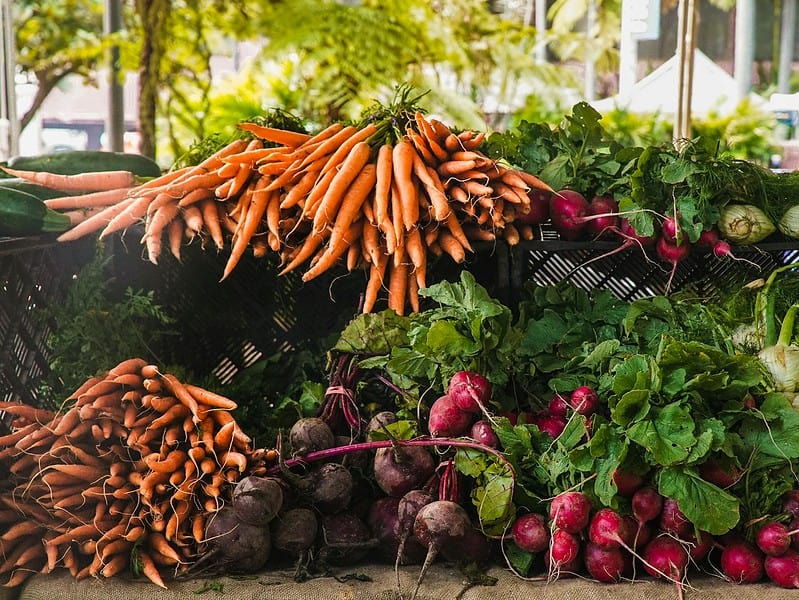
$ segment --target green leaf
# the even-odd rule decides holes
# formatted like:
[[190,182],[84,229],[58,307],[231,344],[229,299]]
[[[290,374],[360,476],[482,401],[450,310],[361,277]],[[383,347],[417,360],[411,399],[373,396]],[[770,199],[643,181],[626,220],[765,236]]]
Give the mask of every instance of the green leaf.
[[646,417],[650,409],[650,394],[649,390],[638,389],[625,393],[615,404],[611,410],[611,420],[625,428],[632,423],[640,420]]
[[671,465],[684,461],[689,455],[690,449],[697,442],[694,434],[695,424],[688,409],[676,402],[655,410],[655,418],[635,423],[627,431],[629,438],[645,448],[652,454],[655,461],[661,465]]
[[740,519],[740,502],[735,496],[704,480],[696,473],[690,469],[679,467],[663,468],[658,475],[658,490],[661,495],[676,500],[680,509],[696,528],[708,532],[713,535],[722,535],[735,527]]
[[406,345],[408,341],[408,336],[409,319],[397,315],[394,311],[386,311],[375,313],[362,314],[354,318],[345,328],[340,335],[333,349],[340,352],[364,355],[389,354],[393,348]]

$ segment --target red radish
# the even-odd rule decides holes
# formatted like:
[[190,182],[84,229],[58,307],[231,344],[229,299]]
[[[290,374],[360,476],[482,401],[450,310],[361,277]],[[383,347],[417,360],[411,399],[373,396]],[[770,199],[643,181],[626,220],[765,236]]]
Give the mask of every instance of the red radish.
[[550,561],[550,565],[561,569],[565,564],[570,564],[578,559],[580,550],[580,541],[575,535],[563,529],[558,528],[553,531],[551,535],[548,554]]
[[469,430],[473,418],[472,414],[461,410],[454,402],[451,396],[445,394],[434,401],[430,408],[430,412],[428,416],[428,429],[431,436],[436,437],[457,437],[463,435]]
[[728,544],[722,552],[720,561],[722,572],[732,582],[737,584],[746,583],[755,583],[761,580],[764,574],[764,556],[756,547],[742,540]]
[[691,527],[691,523],[680,509],[676,500],[665,497],[660,515],[660,529],[679,538],[683,538],[690,533]]
[[784,510],[794,516],[794,517],[799,516],[799,490],[790,490],[784,494],[782,498],[783,506]]
[[581,238],[585,230],[585,222],[584,217],[589,213],[589,204],[583,195],[576,191],[566,189],[554,193],[550,200],[550,220],[561,238],[565,240],[577,240]]
[[493,448],[499,448],[499,440],[490,423],[487,419],[482,419],[473,423],[470,433],[471,438],[480,443]]
[[643,547],[652,539],[652,529],[645,523],[639,523],[635,517],[631,515],[625,515],[624,518],[630,531],[634,532],[634,536],[630,545],[634,548]]
[[573,390],[569,398],[569,404],[579,414],[586,416],[592,415],[597,410],[599,401],[597,394],[590,386],[581,386]]
[[659,517],[662,510],[664,499],[657,491],[656,489],[650,486],[645,486],[636,491],[631,498],[632,511],[639,523],[645,523]]
[[618,494],[625,497],[630,497],[643,485],[643,479],[640,475],[621,469],[616,469],[613,474],[612,480],[616,484]]
[[689,555],[693,562],[699,562],[704,559],[713,547],[715,542],[713,536],[709,533],[705,531],[699,531],[698,536],[691,534],[686,536],[685,540],[689,545]]
[[588,528],[588,536],[590,541],[597,546],[604,548],[628,547],[632,545],[635,533],[635,529],[630,528],[627,521],[616,511],[610,508],[604,507],[597,511],[591,518]]
[[446,392],[453,402],[460,410],[471,413],[478,413],[485,410],[485,406],[490,399],[492,390],[490,382],[481,374],[468,371],[459,371],[453,375],[450,381]]
[[546,517],[538,513],[527,513],[518,517],[515,521],[512,528],[512,537],[516,545],[521,549],[527,552],[534,553],[545,551],[549,547],[550,537],[550,533]]
[[525,213],[521,213],[517,212],[515,220],[522,223],[533,225],[539,225],[544,223],[549,220],[550,212],[550,201],[553,193],[535,188],[531,188],[526,194],[530,200],[529,211]]
[[585,545],[584,552],[584,563],[587,571],[596,580],[603,583],[617,583],[632,572],[632,554],[619,547],[604,547],[590,542]]
[[547,434],[554,439],[558,437],[564,430],[567,424],[566,418],[558,416],[550,415],[544,413],[540,413],[533,416],[531,420],[531,423],[537,426],[542,432]]
[[726,488],[735,484],[740,476],[740,473],[734,465],[729,464],[725,464],[716,459],[712,458],[706,461],[699,466],[699,474],[705,480],[721,488]]
[[567,491],[559,494],[553,499],[550,505],[549,517],[553,526],[569,533],[576,534],[585,528],[589,524],[591,509],[591,502],[588,496],[578,491]]
[[679,584],[682,580],[689,562],[689,555],[681,542],[672,537],[665,535],[654,538],[646,545],[643,552],[642,559],[646,572],[654,577],[664,578]]
[[570,407],[566,397],[559,393],[555,393],[550,400],[548,404],[547,410],[550,415],[553,416],[565,417],[567,414]]
[[656,241],[656,236],[644,236],[638,234],[627,218],[623,217],[620,220],[619,230],[618,235],[626,242],[631,242],[640,246],[645,247],[654,245]]
[[667,217],[661,225],[661,232],[662,238],[670,244],[681,245],[688,241],[688,237],[684,230],[680,226],[678,220],[674,217]]
[[614,232],[619,225],[618,204],[612,196],[594,196],[590,202],[586,219],[586,231],[597,238]]
[[756,532],[755,541],[759,549],[768,556],[780,556],[786,553],[791,547],[791,532],[784,524],[777,522],[770,522],[760,527]]
[[779,557],[771,556],[767,556],[764,562],[764,570],[768,578],[777,585],[783,588],[799,588],[799,553],[792,550]]
[[658,239],[655,247],[658,258],[663,261],[668,263],[672,266],[670,274],[665,287],[665,293],[668,294],[679,263],[686,259],[689,255],[691,246],[688,242],[684,242],[680,245],[676,245],[669,242],[662,237]]
[[711,248],[720,240],[718,228],[712,227],[709,229],[703,230],[695,243],[697,247],[706,248]]

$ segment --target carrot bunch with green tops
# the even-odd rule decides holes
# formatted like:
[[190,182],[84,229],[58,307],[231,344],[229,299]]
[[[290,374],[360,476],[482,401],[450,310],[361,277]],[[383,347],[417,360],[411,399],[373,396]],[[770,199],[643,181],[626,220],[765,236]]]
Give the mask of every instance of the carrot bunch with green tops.
[[90,378],[66,400],[70,407],[59,413],[10,402],[0,403],[0,411],[14,416],[11,433],[0,437],[0,465],[8,466],[11,488],[0,494],[0,574],[6,587],[16,587],[33,574],[65,567],[77,579],[95,576],[108,577],[130,570],[137,570],[161,587],[165,586],[159,569],[185,570],[206,551],[204,532],[206,521],[229,501],[232,485],[246,473],[257,471],[266,451],[253,449],[250,438],[241,430],[230,412],[237,406],[230,399],[181,381],[136,357],[122,362],[102,376]]
[[156,263],[165,244],[178,260],[182,244],[195,238],[230,252],[220,279],[227,278],[248,250],[258,257],[277,254],[283,274],[302,267],[305,282],[343,263],[349,271],[364,270],[368,273],[361,310],[371,312],[383,293],[390,308],[403,315],[407,307],[418,311],[418,289],[425,287],[428,260],[445,254],[458,263],[464,262],[473,242],[503,239],[511,245],[532,237],[533,230],[515,219],[530,210],[529,192],[532,188],[551,189],[536,177],[489,158],[479,150],[485,134],[471,131],[454,132],[440,120],[425,117],[419,110],[403,108],[402,119],[391,116],[355,124],[333,123],[313,135],[254,123],[238,124],[253,137],[230,142],[200,163],[175,170],[135,186],[48,201],[49,207],[76,207],[85,199],[89,208],[99,196],[119,198],[96,211],[57,238],[65,242],[98,231],[101,238],[143,223],[142,241],[152,262]]

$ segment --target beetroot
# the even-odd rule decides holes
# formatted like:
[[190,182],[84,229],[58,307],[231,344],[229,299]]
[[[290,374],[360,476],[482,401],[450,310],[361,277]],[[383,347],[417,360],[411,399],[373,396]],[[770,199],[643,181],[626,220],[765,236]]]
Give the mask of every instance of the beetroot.
[[527,513],[518,517],[515,521],[511,531],[511,535],[516,545],[521,549],[527,552],[533,553],[542,552],[547,549],[549,545],[550,535],[549,527],[545,516],[538,513]]
[[331,514],[344,510],[348,505],[352,497],[354,482],[352,475],[347,467],[339,463],[323,463],[310,471],[308,478],[309,490],[311,503],[322,513]]
[[314,545],[319,527],[319,523],[315,513],[311,510],[306,508],[294,508],[281,513],[270,523],[274,548],[295,556],[310,550]]
[[416,516],[413,527],[413,533],[428,550],[418,579],[414,598],[417,593],[426,572],[440,551],[446,547],[448,551],[456,552],[458,545],[463,543],[474,530],[467,512],[460,504],[446,500],[437,500],[421,507]]
[[205,526],[205,538],[208,542],[211,549],[208,555],[213,556],[215,564],[235,573],[250,573],[258,570],[264,566],[268,560],[271,552],[272,545],[270,533],[268,527],[241,522],[230,507],[224,507],[210,516]]
[[319,559],[331,565],[351,565],[363,560],[377,545],[376,539],[371,536],[370,530],[364,521],[351,513],[339,513],[334,515],[325,515],[321,521],[322,539],[318,554]]
[[293,424],[289,432],[289,442],[293,455],[304,454],[315,451],[334,447],[336,443],[335,436],[331,428],[325,421],[320,418],[314,417],[308,417],[300,419]]
[[388,411],[381,411],[372,416],[365,429],[365,434],[368,440],[372,432],[381,430],[386,426],[398,421],[398,417],[394,412]]
[[399,556],[399,564],[404,565],[420,563],[424,558],[425,550],[416,538],[410,537],[404,542],[402,550],[400,550],[402,532],[400,528],[400,523],[398,509],[400,498],[386,496],[377,499],[373,502],[367,515],[366,522],[370,529],[372,535],[378,542],[375,551],[380,559],[393,564]]
[[432,437],[457,437],[465,434],[469,429],[473,418],[472,414],[461,409],[454,402],[451,396],[445,394],[434,401],[430,408],[430,412],[428,418],[428,429]]
[[764,556],[756,547],[744,541],[740,540],[727,544],[722,552],[720,562],[722,571],[728,580],[736,584],[747,583],[755,583],[761,580],[764,574]]
[[646,572],[652,576],[668,579],[679,584],[682,580],[689,562],[689,555],[682,543],[672,537],[665,535],[652,539],[644,548],[642,559]]
[[243,522],[255,525],[265,525],[275,517],[282,508],[284,499],[283,486],[279,480],[269,477],[247,476],[238,481],[233,490],[231,506],[236,517]]
[[584,217],[589,213],[589,204],[583,195],[576,191],[566,189],[554,193],[550,200],[550,220],[561,238],[565,240],[578,240],[583,236],[585,229],[585,222]]
[[799,553],[792,550],[780,556],[766,556],[764,563],[764,570],[768,578],[777,585],[783,588],[799,588]]
[[422,487],[434,474],[436,465],[432,456],[426,448],[419,446],[379,448],[375,453],[373,468],[376,483],[387,495],[400,497],[411,490]]
[[578,533],[588,525],[590,517],[591,507],[591,501],[585,494],[575,491],[569,491],[558,494],[552,501],[550,505],[549,517],[553,526],[570,533]]
[[795,517],[799,516],[799,490],[790,490],[783,495],[782,500],[784,510]]
[[790,531],[784,524],[776,522],[770,522],[762,526],[757,530],[755,540],[758,547],[765,554],[771,556],[780,556],[786,553],[790,549],[792,540]]
[[491,397],[492,388],[490,382],[481,374],[469,371],[459,371],[452,376],[449,383],[446,394],[451,398],[453,402],[459,409],[468,413],[478,413],[484,410],[486,405]]
[[619,547],[605,547],[589,542],[584,546],[584,563],[587,571],[596,580],[603,583],[616,583],[632,573],[632,555],[628,552]]

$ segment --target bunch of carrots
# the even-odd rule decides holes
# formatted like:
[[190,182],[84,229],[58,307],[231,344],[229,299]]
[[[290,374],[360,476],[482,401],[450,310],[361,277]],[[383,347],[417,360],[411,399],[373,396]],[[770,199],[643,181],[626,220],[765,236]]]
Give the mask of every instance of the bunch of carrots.
[[102,376],[90,378],[66,400],[71,408],[59,413],[8,402],[0,404],[0,410],[14,417],[10,434],[0,437],[0,465],[7,466],[11,488],[0,493],[0,574],[6,587],[16,587],[33,574],[66,567],[77,580],[92,576],[110,577],[129,570],[143,574],[158,586],[165,587],[161,570],[185,571],[207,550],[204,535],[206,520],[228,502],[233,483],[252,469],[263,468],[265,450],[256,450],[231,415],[235,402],[207,390],[184,382],[139,358],[125,360]]
[[[284,274],[307,264],[302,279],[308,281],[343,262],[348,270],[364,269],[368,274],[361,310],[371,312],[382,291],[386,291],[388,307],[403,315],[407,306],[418,311],[418,289],[425,287],[428,260],[445,254],[458,263],[465,261],[474,241],[492,241],[499,237],[511,244],[533,237],[532,228],[517,223],[516,216],[530,211],[530,188],[551,189],[534,176],[486,157],[479,149],[485,134],[472,131],[453,132],[448,126],[415,110],[405,119],[404,130],[391,137],[384,135],[384,123],[371,120],[359,125],[332,124],[314,135],[245,122],[238,125],[253,137],[232,141],[198,164],[173,170],[162,176],[134,186],[131,180],[110,189],[45,201],[50,208],[68,210],[77,215],[75,226],[57,238],[65,242],[98,231],[101,238],[144,222],[143,243],[152,262],[157,262],[165,243],[178,260],[182,244],[198,237],[222,250],[229,239],[230,253],[221,278],[226,279],[249,249],[257,257],[277,252]],[[31,177],[16,170],[14,176]],[[50,186],[57,185],[49,173]]]

